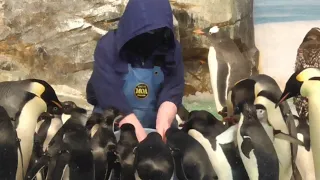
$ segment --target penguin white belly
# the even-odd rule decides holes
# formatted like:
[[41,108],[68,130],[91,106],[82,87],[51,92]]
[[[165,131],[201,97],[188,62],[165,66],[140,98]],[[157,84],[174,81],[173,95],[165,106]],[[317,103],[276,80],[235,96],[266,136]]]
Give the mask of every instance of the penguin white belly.
[[40,128],[42,124],[45,120],[40,120],[36,125],[36,127],[35,132],[38,133],[39,129]]
[[[284,180],[290,180],[292,176],[292,170],[291,149],[290,142],[287,141],[282,139],[274,138],[272,139],[279,161],[279,179]],[[258,98],[257,96],[255,103],[258,102],[266,107],[267,112],[268,120],[271,125],[275,130],[279,130],[284,133],[289,134],[289,132],[286,124],[284,120],[281,112],[279,107],[278,106],[275,110],[275,104],[265,97],[259,96]],[[269,133],[267,132],[269,136],[270,130]]]
[[188,134],[194,138],[196,140],[203,146],[207,153],[212,166],[217,175],[219,180],[231,180],[233,179],[231,166],[230,165],[223,151],[218,142],[217,140],[216,143],[216,151],[213,150],[211,145],[208,139],[205,138],[201,133],[194,129],[190,129],[188,132]]
[[70,172],[69,167],[70,166],[66,165],[63,171],[62,177],[61,180],[69,180],[70,178],[69,179],[70,175]]
[[176,116],[175,115],[178,125],[178,129],[182,129],[183,128],[179,126],[184,123],[183,121],[177,113]]
[[[295,160],[298,169],[301,175],[303,180],[316,180],[315,175],[314,167],[314,163],[312,154],[312,150],[311,148],[309,152],[302,146],[298,146],[297,156],[296,157],[296,162]],[[304,140],[302,134],[298,133],[297,138],[302,141]]]
[[18,155],[18,166],[16,174],[16,180],[23,180],[22,173],[22,166],[21,162],[23,162],[23,176],[25,176],[33,150],[34,134],[37,122],[37,120],[41,113],[46,111],[46,106],[45,102],[41,99],[37,97],[34,97],[34,98],[26,103],[22,109],[19,118],[19,123],[17,129],[16,127],[18,137],[21,141],[20,142],[21,149],[22,151],[23,159],[22,161],[20,155]]
[[249,154],[249,159],[245,156],[241,150],[241,145],[243,141],[243,139],[241,135],[240,134],[240,129],[243,123],[243,117],[241,117],[239,123],[239,127],[237,131],[237,137],[238,147],[240,154],[242,160],[246,170],[250,179],[251,180],[258,180],[259,178],[259,174],[257,160],[253,152],[253,149]]
[[57,132],[62,126],[62,122],[61,119],[57,118],[52,118],[50,126],[48,129],[46,138],[43,145],[43,151],[45,151],[48,147],[49,144],[51,140]]
[[39,171],[36,175],[36,180],[42,180],[42,176],[40,172]]
[[219,111],[223,108],[223,107],[219,101],[218,93],[217,82],[217,78],[218,66],[217,62],[216,51],[214,47],[212,46],[210,46],[209,50],[208,59],[208,63],[210,78],[211,85],[213,92],[215,102],[216,110]]
[[318,94],[316,94],[310,97],[308,97],[309,119],[310,134],[311,146],[311,147],[313,155],[314,165],[316,177],[316,179],[320,179],[320,141],[319,137],[320,123],[320,116],[319,111],[320,107],[319,96],[320,98],[320,93]]
[[99,126],[99,124],[95,124],[91,129],[91,139],[93,137],[98,130]]

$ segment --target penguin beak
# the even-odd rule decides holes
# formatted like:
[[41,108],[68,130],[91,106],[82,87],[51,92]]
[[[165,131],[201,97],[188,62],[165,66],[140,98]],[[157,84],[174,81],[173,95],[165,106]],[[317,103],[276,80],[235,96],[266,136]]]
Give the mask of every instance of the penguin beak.
[[199,35],[204,35],[206,33],[200,29],[197,29],[192,32]]
[[51,102],[55,104],[57,106],[62,109],[62,104],[53,100]]
[[287,93],[283,93],[281,97],[280,98],[280,99],[276,105],[275,106],[276,109],[282,102],[286,100],[290,93],[289,92]]

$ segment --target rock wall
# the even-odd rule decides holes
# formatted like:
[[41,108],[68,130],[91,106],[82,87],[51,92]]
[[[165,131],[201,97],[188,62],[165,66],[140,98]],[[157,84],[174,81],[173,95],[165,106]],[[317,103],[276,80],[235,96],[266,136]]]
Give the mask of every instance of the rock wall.
[[[93,53],[97,40],[110,29],[116,28],[118,19],[124,10],[127,0],[97,0],[93,1],[83,0],[70,1],[64,0],[49,1],[41,0],[5,0],[0,2],[0,81],[22,79],[31,77],[44,79],[54,84],[65,84],[84,93],[87,81],[92,71]],[[240,49],[252,63],[253,70],[257,66],[258,52],[254,44],[253,20],[252,18],[253,0],[172,0],[171,3],[174,13],[175,34],[182,45],[185,59],[186,94],[193,94],[197,91],[209,91],[210,87],[207,63],[208,43],[204,37],[195,36],[192,32],[195,28],[204,28],[214,24],[230,32],[230,36],[236,41]]]

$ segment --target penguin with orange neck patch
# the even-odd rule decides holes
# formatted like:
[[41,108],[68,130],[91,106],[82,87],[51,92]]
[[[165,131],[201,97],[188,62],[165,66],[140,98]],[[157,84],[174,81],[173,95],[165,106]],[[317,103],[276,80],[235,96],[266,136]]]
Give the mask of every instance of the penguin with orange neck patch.
[[318,137],[319,133],[320,125],[320,115],[319,110],[320,104],[319,100],[320,96],[320,68],[305,68],[300,71],[294,72],[288,80],[286,84],[285,89],[280,97],[276,106],[282,102],[290,98],[300,95],[304,97],[308,98],[308,112],[310,132],[311,146],[313,156],[315,172],[316,179],[320,179],[320,142]]

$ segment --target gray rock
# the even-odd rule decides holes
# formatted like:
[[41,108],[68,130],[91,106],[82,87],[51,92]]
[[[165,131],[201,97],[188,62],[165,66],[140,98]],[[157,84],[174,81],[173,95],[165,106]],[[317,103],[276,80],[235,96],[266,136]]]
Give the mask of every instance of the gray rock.
[[[32,77],[44,79],[53,84],[65,84],[85,94],[85,87],[92,70],[93,54],[97,40],[109,30],[117,27],[117,21],[109,21],[121,16],[124,10],[128,0],[97,0],[93,1],[83,0],[72,1],[58,0],[54,1],[32,0],[6,0],[0,2],[0,69],[1,73],[0,80],[7,80]],[[186,94],[193,94],[197,91],[211,91],[207,64],[205,63],[208,50],[207,39],[194,35],[192,31],[196,28],[204,28],[214,24],[224,27],[235,40],[247,59],[251,60],[253,68],[257,66],[258,51],[255,47],[253,37],[252,0],[227,0],[223,1],[217,0],[170,0],[174,14],[174,31],[176,38],[182,43],[186,70],[185,74],[187,89]]]

